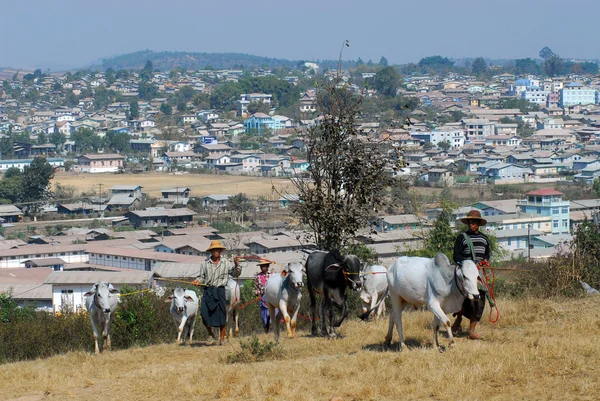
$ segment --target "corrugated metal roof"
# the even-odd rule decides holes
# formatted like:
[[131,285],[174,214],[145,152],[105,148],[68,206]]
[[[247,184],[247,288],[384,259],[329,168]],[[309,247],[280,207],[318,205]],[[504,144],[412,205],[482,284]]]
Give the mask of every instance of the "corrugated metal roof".
[[113,272],[85,271],[72,271],[52,272],[46,279],[44,283],[47,284],[89,284],[91,285],[98,282],[107,282],[115,284],[147,284],[153,272],[147,271],[136,271],[128,270],[126,271]]
[[52,300],[52,284],[0,284],[0,293],[11,292],[12,299],[21,300]]
[[200,261],[197,263],[186,263],[164,262],[160,262],[155,265],[154,270],[154,275],[159,277],[176,279],[179,278],[188,278],[192,279],[198,277],[200,270]]

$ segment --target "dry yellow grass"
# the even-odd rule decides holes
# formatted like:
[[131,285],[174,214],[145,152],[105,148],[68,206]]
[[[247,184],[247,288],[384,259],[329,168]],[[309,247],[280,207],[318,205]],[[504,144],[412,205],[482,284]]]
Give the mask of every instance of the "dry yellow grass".
[[[596,400],[600,393],[600,315],[597,297],[577,300],[539,300],[501,301],[502,317],[497,325],[482,324],[483,341],[477,342],[459,338],[453,348],[442,354],[433,349],[429,312],[413,312],[405,316],[405,332],[409,349],[399,353],[395,351],[382,352],[381,344],[387,329],[387,320],[367,323],[352,320],[340,328],[344,338],[337,340],[307,337],[303,332],[298,339],[281,339],[283,359],[250,364],[226,364],[226,355],[240,349],[237,339],[223,347],[161,345],[106,353],[98,357],[84,353],[72,353],[43,360],[0,365],[0,399],[49,400],[105,399],[110,400],[216,399],[281,400],[327,400],[335,396],[345,400],[409,400],[422,399],[445,400]],[[272,335],[260,335],[261,340],[272,340]]]
[[204,196],[212,194],[231,194],[244,193],[250,197],[265,196],[271,199],[278,199],[279,195],[272,190],[273,186],[279,191],[286,190],[295,193],[289,180],[276,178],[221,175],[187,174],[178,175],[167,173],[121,174],[89,174],[57,173],[52,182],[52,187],[57,183],[75,187],[77,193],[93,189],[98,190],[98,184],[102,184],[104,191],[115,185],[143,185],[143,192],[155,197],[161,197],[161,188],[188,187],[192,189],[192,196]]

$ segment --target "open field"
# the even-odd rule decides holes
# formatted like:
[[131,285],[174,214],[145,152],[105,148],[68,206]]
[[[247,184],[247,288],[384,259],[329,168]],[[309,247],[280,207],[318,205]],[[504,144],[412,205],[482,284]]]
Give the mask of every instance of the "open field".
[[106,191],[114,185],[143,185],[143,192],[155,197],[161,197],[160,190],[164,188],[189,187],[193,196],[198,197],[214,194],[234,194],[243,193],[252,197],[264,196],[270,199],[279,199],[279,195],[273,192],[273,186],[279,191],[288,191],[295,193],[289,180],[278,178],[273,178],[221,175],[188,174],[156,173],[130,174],[92,174],[58,173],[52,181],[52,186],[58,183],[75,187],[78,194],[84,191],[99,190],[98,184],[102,184],[102,190]]
[[[412,312],[404,317],[405,333],[409,349],[399,353],[394,350],[384,352],[381,346],[387,327],[387,321],[365,323],[353,320],[342,325],[343,339],[335,340],[308,337],[303,331],[298,339],[281,338],[282,359],[249,364],[227,364],[226,356],[240,350],[239,339],[222,347],[202,345],[196,341],[193,347],[170,344],[110,352],[98,357],[80,352],[34,361],[0,365],[0,399],[28,401],[53,400],[106,399],[110,400],[217,399],[325,400],[337,396],[344,400],[411,400],[420,399],[443,400],[596,400],[600,391],[600,312],[597,297],[572,300],[500,300],[502,317],[495,326],[485,323],[480,328],[485,340],[476,342],[460,337],[453,348],[441,353],[433,349],[431,331],[428,327],[432,316],[430,312]],[[272,340],[272,335],[261,335],[260,340]]]

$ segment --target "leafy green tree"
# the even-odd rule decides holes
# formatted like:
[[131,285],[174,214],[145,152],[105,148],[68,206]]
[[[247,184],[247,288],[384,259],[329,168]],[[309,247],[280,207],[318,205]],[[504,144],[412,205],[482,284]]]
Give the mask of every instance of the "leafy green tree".
[[552,54],[549,58],[546,59],[544,65],[545,71],[547,75],[552,77],[560,75],[564,72],[564,61],[560,56],[556,54]]
[[72,134],[71,138],[75,143],[78,152],[82,153],[95,152],[99,151],[103,146],[103,141],[101,137],[97,135],[94,131],[88,128],[80,128]]
[[247,109],[249,114],[255,114],[255,113],[259,112],[267,114],[270,112],[270,106],[266,103],[260,101],[258,102],[253,102],[249,103]]
[[131,149],[130,140],[130,136],[126,133],[114,133],[114,131],[110,131],[105,135],[105,139],[107,143],[107,147],[112,151],[119,153],[128,153]]
[[55,129],[53,133],[51,134],[49,138],[49,142],[55,145],[57,149],[57,151],[62,150],[62,147],[66,141],[66,136],[62,133],[56,129]]
[[423,58],[419,61],[418,66],[425,70],[432,70],[439,73],[443,72],[447,72],[451,70],[454,66],[454,62],[450,61],[448,58],[437,55],[438,56],[432,56]]
[[382,56],[379,62],[379,65],[385,67],[387,67],[389,65],[388,60],[384,57]]
[[428,253],[427,257],[434,257],[438,252],[442,252],[451,260],[453,260],[453,250],[456,234],[450,224],[453,217],[452,212],[457,208],[455,204],[442,200],[440,206],[442,210],[440,214],[436,219],[433,227],[427,234],[424,244],[424,250]]
[[526,113],[530,111],[539,111],[539,107],[537,104],[529,102],[524,99],[512,98],[502,98],[497,102],[496,108],[501,109],[513,109],[518,108],[521,112]]
[[113,68],[108,68],[105,72],[105,77],[109,85],[112,85],[116,80],[115,72]]
[[363,65],[365,64],[361,57],[358,57],[356,64],[359,65],[357,66]]
[[23,176],[23,201],[35,201],[48,199],[49,194],[49,188],[51,179],[54,177],[55,170],[53,166],[49,164],[44,157],[38,157],[32,160],[31,165],[25,166]]
[[[228,209],[233,212],[239,215],[239,221],[243,222],[244,218],[244,215],[248,213],[254,209],[254,206],[248,197],[244,193],[240,193],[229,198],[228,203]],[[232,220],[234,217],[232,215]]]
[[153,73],[153,65],[152,61],[148,60],[147,60],[145,65],[143,69],[140,72],[140,79],[143,81],[149,81],[152,79]]
[[433,148],[433,144],[430,142],[425,142],[423,145],[423,150],[431,150]]
[[191,86],[187,85],[185,86],[184,86],[179,90],[177,94],[179,98],[184,100],[186,102],[191,101],[194,97],[196,93],[196,92]]
[[16,177],[22,177],[23,175],[23,173],[19,168],[15,167],[10,167],[12,168],[8,168],[4,174],[3,179],[11,178]]
[[186,100],[181,99],[179,100],[178,101],[176,106],[179,113],[185,113],[187,110],[187,105],[185,101]]
[[553,56],[554,54],[552,50],[548,47],[546,46],[540,50],[539,55],[543,60],[547,60]]
[[482,75],[486,73],[487,71],[487,65],[485,61],[482,57],[478,57],[473,61],[472,68],[472,73],[475,75]]
[[160,107],[160,112],[167,116],[171,116],[172,114],[172,106],[166,102],[163,102]]
[[398,89],[400,85],[400,76],[397,72],[393,67],[388,66],[383,68],[375,75],[374,80],[374,86],[377,91],[382,94],[386,96],[392,97],[396,96]]
[[131,119],[135,119],[139,118],[139,104],[137,100],[135,99],[134,99],[130,101],[129,106],[129,114]]
[[437,144],[438,148],[443,151],[448,151],[451,147],[452,146],[449,140],[445,140],[447,141],[442,141]]
[[0,139],[0,156],[1,158],[6,160],[11,159],[14,157],[14,153],[13,142],[10,136],[7,136]]
[[536,75],[540,74],[541,70],[540,66],[537,61],[530,58],[523,59],[517,59],[515,62],[515,74],[519,75],[532,74]]
[[19,169],[19,175],[7,177],[5,176],[0,182],[0,199],[5,199],[9,202],[3,202],[4,204],[9,203],[15,203],[21,201],[23,197],[23,177]]
[[43,145],[48,143],[48,139],[45,132],[40,132],[38,135],[37,139],[37,143],[40,145]]
[[150,82],[145,81],[141,81],[139,84],[138,89],[138,96],[142,99],[148,101],[152,101],[158,94],[158,90],[156,86]]

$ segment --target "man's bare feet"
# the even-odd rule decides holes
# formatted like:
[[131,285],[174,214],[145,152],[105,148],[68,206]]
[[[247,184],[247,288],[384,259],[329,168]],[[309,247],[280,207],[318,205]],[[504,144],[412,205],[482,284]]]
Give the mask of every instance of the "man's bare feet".
[[470,333],[468,337],[469,339],[474,340],[480,340],[482,339],[481,335],[474,333]]

